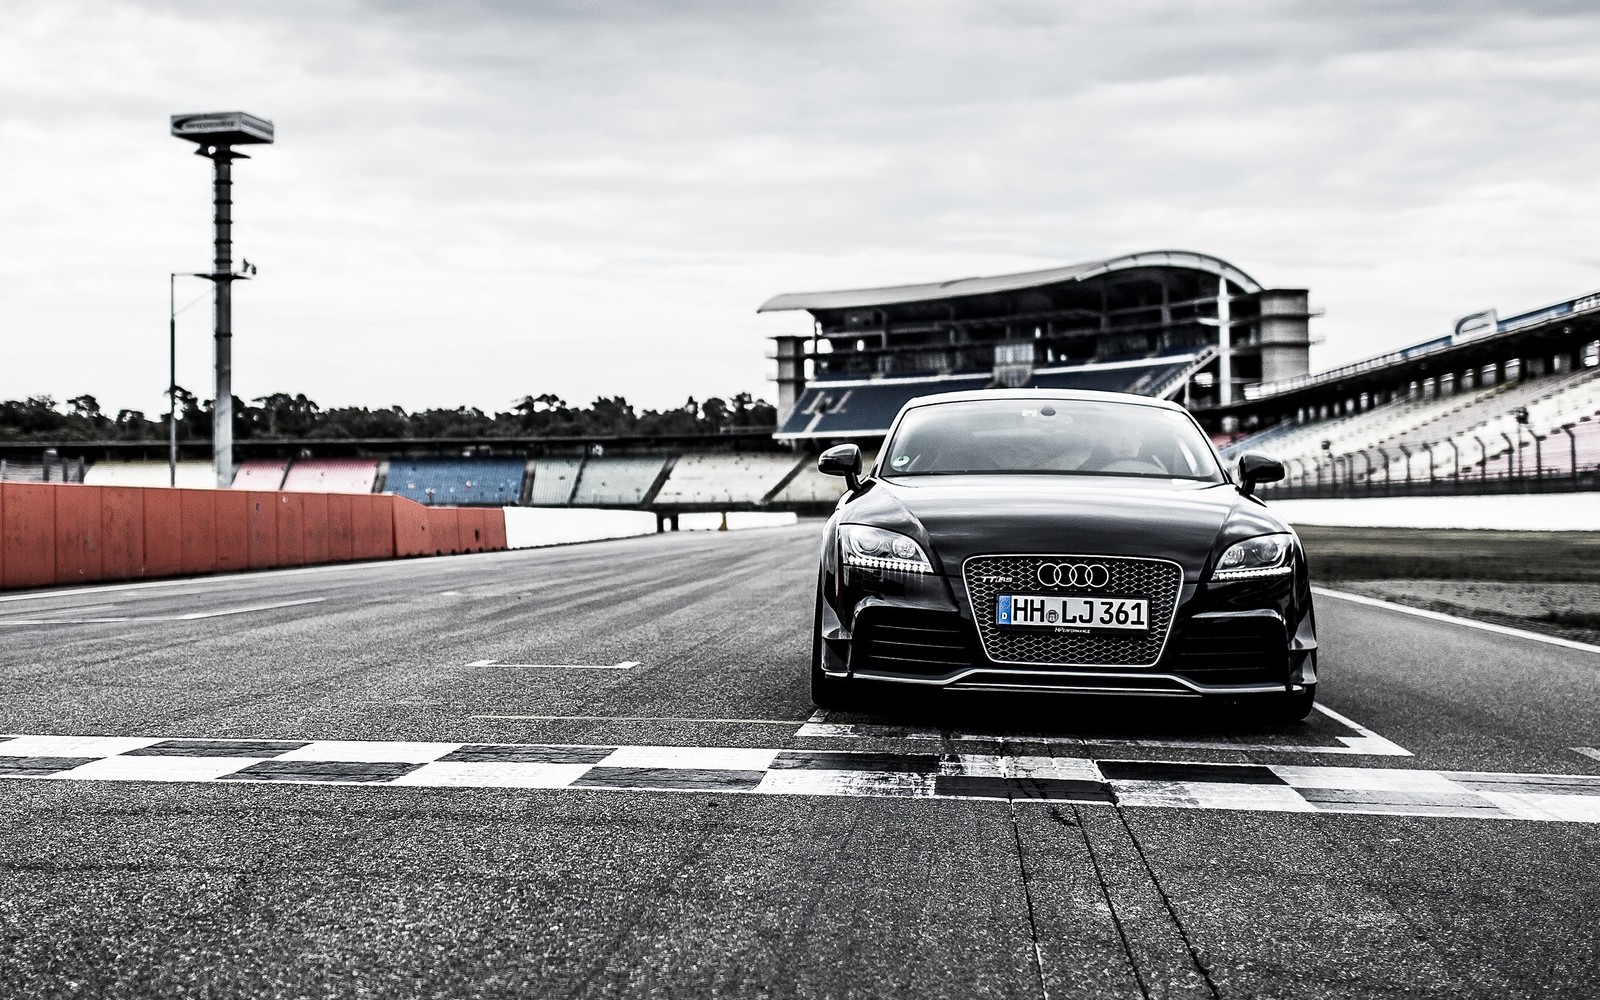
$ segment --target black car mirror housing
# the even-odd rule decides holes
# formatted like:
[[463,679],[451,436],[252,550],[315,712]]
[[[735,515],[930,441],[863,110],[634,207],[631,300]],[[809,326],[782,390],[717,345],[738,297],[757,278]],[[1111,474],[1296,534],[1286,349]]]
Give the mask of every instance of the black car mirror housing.
[[860,448],[854,444],[841,444],[825,450],[818,458],[818,470],[824,474],[844,477],[849,488],[853,491],[859,488],[862,468],[862,459]]
[[1286,477],[1285,465],[1275,459],[1260,452],[1246,452],[1238,459],[1238,469],[1240,481],[1240,492],[1248,496],[1253,495],[1258,484],[1281,481]]

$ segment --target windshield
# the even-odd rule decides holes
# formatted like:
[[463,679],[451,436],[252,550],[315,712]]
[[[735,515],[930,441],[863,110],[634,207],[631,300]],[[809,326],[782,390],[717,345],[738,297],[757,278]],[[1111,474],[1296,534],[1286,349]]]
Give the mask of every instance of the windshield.
[[1223,479],[1207,441],[1185,413],[1152,406],[1099,401],[1032,399],[994,399],[943,403],[915,408],[906,413],[882,457],[880,473],[889,477],[950,474],[1046,474],[1127,476],[1219,482]]

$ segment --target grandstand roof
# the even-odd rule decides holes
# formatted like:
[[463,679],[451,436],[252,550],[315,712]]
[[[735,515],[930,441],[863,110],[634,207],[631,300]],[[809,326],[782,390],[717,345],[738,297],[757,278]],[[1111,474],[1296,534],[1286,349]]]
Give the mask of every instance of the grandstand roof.
[[972,277],[932,283],[822,292],[789,293],[776,295],[756,311],[821,310],[858,308],[1008,292],[1084,280],[1119,271],[1152,267],[1170,267],[1208,272],[1225,278],[1248,293],[1260,291],[1262,286],[1242,270],[1217,257],[1189,251],[1159,250],[1131,254],[1043,270],[985,277]]

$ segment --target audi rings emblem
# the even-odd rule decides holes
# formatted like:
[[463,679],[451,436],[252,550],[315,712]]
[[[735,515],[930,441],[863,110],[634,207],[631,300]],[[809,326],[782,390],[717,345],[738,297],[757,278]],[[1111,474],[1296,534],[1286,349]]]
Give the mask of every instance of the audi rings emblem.
[[1043,563],[1039,565],[1036,571],[1036,578],[1041,585],[1048,587],[1058,587],[1069,586],[1096,589],[1106,586],[1109,581],[1109,570],[1102,564]]

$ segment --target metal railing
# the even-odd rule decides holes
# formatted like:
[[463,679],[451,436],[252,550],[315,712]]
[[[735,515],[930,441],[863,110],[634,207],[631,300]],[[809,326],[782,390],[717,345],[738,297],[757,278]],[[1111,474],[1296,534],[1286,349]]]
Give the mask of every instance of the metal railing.
[[1516,436],[1503,432],[1469,435],[1474,443],[1463,448],[1454,438],[1418,444],[1399,443],[1346,453],[1327,453],[1314,459],[1302,457],[1287,460],[1285,480],[1260,487],[1265,499],[1424,495],[1457,495],[1600,490],[1600,456],[1595,455],[1596,427],[1586,421],[1564,425],[1543,436],[1525,432]]

